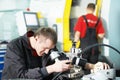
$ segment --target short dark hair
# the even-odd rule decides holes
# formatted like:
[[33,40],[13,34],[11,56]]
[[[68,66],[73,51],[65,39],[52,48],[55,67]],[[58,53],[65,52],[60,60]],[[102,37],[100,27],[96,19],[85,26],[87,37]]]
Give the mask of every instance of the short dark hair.
[[54,44],[58,43],[57,42],[57,34],[53,28],[47,27],[43,27],[39,28],[35,33],[34,36],[40,36],[41,35],[45,37],[50,39],[53,43]]
[[88,8],[95,10],[95,4],[93,3],[89,3],[87,7]]

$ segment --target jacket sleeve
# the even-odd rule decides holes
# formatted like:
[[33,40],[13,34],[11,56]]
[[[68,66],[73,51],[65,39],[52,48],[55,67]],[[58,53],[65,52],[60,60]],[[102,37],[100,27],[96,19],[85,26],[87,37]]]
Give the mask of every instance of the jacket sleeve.
[[41,68],[37,67],[38,68],[29,69],[27,68],[27,64],[25,63],[25,59],[24,55],[22,51],[23,51],[21,47],[17,46],[21,44],[9,43],[11,44],[8,44],[7,48],[7,52],[4,58],[4,68],[2,74],[2,79],[14,79],[18,78],[31,79],[35,79],[42,80],[43,78],[44,77],[48,75],[47,71],[45,67]]

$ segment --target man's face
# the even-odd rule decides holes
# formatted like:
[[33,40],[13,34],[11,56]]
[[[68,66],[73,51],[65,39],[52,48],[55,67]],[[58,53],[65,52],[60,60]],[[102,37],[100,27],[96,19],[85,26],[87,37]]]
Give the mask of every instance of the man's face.
[[42,56],[45,52],[47,54],[48,53],[50,49],[54,48],[53,42],[49,39],[44,37],[45,36],[39,36],[41,37],[36,37],[35,49],[38,55],[38,56]]

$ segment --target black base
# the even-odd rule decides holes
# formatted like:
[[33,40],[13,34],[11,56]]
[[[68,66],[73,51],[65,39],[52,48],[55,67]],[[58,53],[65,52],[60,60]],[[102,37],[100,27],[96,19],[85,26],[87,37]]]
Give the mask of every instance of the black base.
[[120,77],[120,70],[116,70],[116,77]]

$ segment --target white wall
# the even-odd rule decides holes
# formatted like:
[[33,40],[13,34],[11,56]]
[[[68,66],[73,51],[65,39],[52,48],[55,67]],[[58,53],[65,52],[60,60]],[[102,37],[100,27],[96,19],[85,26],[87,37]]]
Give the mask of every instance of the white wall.
[[82,15],[86,14],[86,10],[88,3],[95,3],[96,0],[80,0],[79,3],[80,1],[79,5],[75,6],[74,5],[71,9],[71,13],[70,18],[77,18]]
[[[101,16],[103,24],[105,28],[105,30],[106,34],[105,32],[105,38],[103,39],[103,43],[108,44],[109,44],[108,32],[109,30],[109,18],[110,8],[110,4],[111,0],[103,0],[102,5],[101,12]],[[104,54],[105,56],[109,56],[109,48],[108,47],[104,47],[105,49],[104,50]],[[107,4],[107,5],[106,6],[106,4]]]
[[[108,32],[110,45],[114,46],[114,47],[120,51],[120,3],[119,5],[120,1],[120,0],[111,0],[110,10],[109,17],[109,31]],[[116,68],[119,69],[120,69],[120,61],[119,63],[120,59],[120,52],[119,54],[116,52],[112,50],[110,50],[110,57],[114,63]]]
[[[120,51],[120,38],[119,33],[120,35],[120,21],[119,23],[120,19],[120,9],[119,5],[120,1],[118,0],[103,0],[101,15],[102,19],[103,17],[103,21],[106,31],[106,35],[104,39],[104,43],[110,45]],[[120,62],[120,54],[117,53],[117,52],[110,48],[106,47],[105,48],[104,55],[110,58],[110,61],[115,65],[113,66],[117,69],[120,69],[120,65],[119,60]]]

